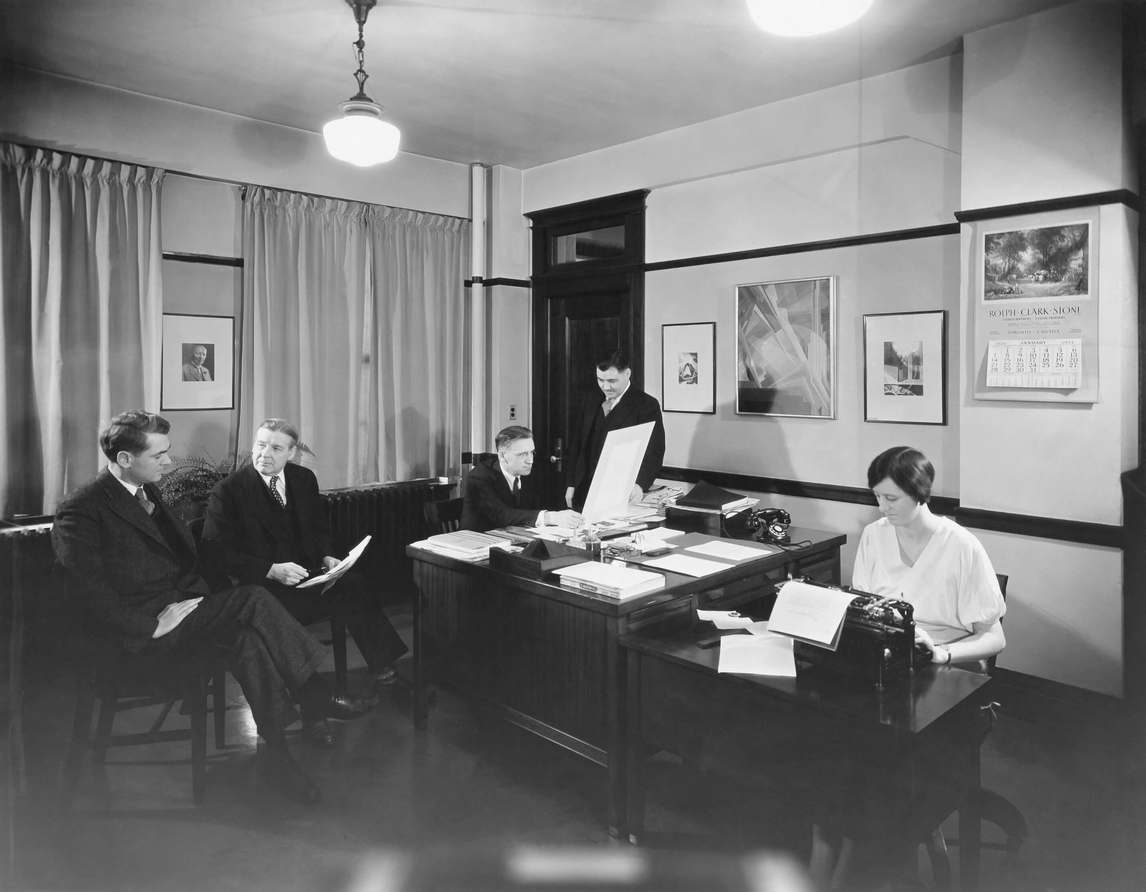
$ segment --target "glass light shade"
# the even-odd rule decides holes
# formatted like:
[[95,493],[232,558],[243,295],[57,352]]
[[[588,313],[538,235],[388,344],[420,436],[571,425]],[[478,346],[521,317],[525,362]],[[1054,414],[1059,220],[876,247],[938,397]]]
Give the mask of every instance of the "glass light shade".
[[766,32],[782,36],[808,36],[825,33],[841,28],[859,19],[869,10],[874,0],[747,0],[748,10],[756,25]]
[[326,123],[323,128],[323,134],[328,152],[336,159],[361,167],[366,167],[392,160],[398,153],[401,133],[397,127],[381,118],[382,109],[376,103],[350,100],[341,104],[343,116]]

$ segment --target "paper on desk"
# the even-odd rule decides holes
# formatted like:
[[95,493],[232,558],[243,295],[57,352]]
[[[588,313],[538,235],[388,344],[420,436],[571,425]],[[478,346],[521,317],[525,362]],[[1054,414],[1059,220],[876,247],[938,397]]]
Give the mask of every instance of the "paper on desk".
[[758,558],[770,552],[759,549],[739,545],[723,540],[717,540],[688,547],[686,551],[694,554],[726,560],[737,561]]
[[668,545],[672,539],[685,534],[681,531],[665,527],[660,527],[643,531],[639,534],[645,542],[654,542]]
[[738,635],[726,636],[721,639],[717,672],[774,676],[796,678],[796,670],[792,639],[779,635],[765,634],[761,635]]
[[692,557],[679,553],[669,555],[644,562],[645,566],[654,567],[689,576],[700,577],[730,569],[728,564]]
[[755,623],[751,618],[742,616],[734,611],[704,610],[697,609],[697,616],[699,620],[713,622],[716,628],[721,630],[732,629],[745,629],[750,627]]
[[359,558],[371,540],[371,535],[366,535],[344,558],[326,572],[299,583],[296,587],[300,589],[310,587],[322,583],[326,583],[321,593],[325,594],[334,583],[352,567]]
[[770,615],[769,626],[771,631],[800,640],[826,647],[834,651],[837,647],[847,609],[854,596],[850,593],[789,579],[778,591],[775,604]]

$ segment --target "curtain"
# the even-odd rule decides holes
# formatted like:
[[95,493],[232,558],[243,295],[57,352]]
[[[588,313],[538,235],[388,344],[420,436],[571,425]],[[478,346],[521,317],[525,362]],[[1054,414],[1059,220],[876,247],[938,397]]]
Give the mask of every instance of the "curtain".
[[0,142],[0,332],[4,349],[0,363],[0,410],[6,426],[0,441],[0,515],[52,513],[63,494],[94,475],[104,462],[98,450],[97,433],[112,415],[134,407],[158,410],[162,305],[159,196],[163,171]]
[[306,457],[325,488],[458,472],[462,445],[463,285],[468,266],[468,221],[248,186],[243,207],[244,287],[249,314],[245,325],[241,391],[240,444],[250,443],[257,423],[269,415],[291,419],[314,455]]

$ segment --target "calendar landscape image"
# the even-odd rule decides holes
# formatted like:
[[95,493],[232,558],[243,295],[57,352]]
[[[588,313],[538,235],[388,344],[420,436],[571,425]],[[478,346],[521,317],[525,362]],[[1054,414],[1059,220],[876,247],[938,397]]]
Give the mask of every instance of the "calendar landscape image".
[[1043,228],[990,232],[984,234],[984,300],[1037,299],[1067,296],[1082,297],[1089,295],[1090,223],[1077,223]]

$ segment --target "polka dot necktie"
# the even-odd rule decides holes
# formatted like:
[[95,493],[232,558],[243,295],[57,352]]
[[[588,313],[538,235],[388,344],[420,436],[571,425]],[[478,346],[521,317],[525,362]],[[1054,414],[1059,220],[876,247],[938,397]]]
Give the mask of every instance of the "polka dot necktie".
[[285,508],[285,503],[283,498],[278,489],[278,475],[272,475],[269,485],[271,493],[276,502],[281,508]]

